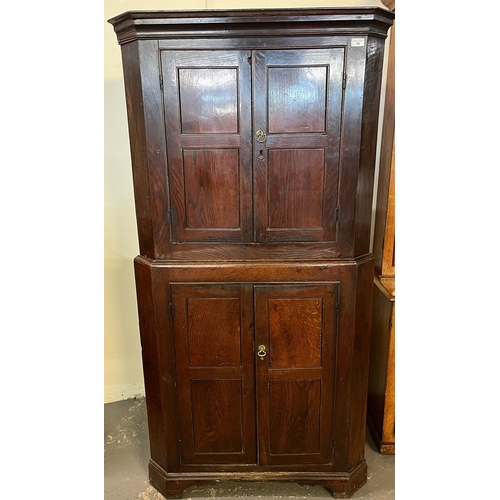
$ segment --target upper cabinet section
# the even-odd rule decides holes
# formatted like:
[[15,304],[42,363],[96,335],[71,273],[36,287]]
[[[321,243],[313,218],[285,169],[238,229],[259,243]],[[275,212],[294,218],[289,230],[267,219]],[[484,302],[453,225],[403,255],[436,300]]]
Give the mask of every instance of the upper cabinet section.
[[279,259],[306,260],[353,257],[368,253],[382,63],[386,33],[395,14],[378,8],[345,8],[339,9],[143,12],[128,12],[111,19],[122,48],[140,249],[141,255],[154,259],[198,260]]

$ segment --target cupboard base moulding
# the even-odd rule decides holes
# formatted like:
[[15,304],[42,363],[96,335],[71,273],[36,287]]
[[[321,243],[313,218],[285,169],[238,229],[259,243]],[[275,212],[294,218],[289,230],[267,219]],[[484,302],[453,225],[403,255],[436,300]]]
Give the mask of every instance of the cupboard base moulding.
[[327,488],[332,494],[334,498],[349,498],[367,482],[367,467],[365,459],[347,473],[334,472],[330,473],[270,472],[228,472],[206,473],[167,473],[151,459],[149,463],[149,475],[151,484],[167,498],[181,498],[185,489],[190,487],[215,483],[221,481],[228,481],[293,482],[301,485],[320,486]]

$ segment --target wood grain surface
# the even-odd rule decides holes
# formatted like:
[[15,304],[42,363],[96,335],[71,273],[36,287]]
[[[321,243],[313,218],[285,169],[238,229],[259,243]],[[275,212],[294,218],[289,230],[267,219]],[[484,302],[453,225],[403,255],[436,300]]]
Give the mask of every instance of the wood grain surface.
[[322,316],[323,308],[322,297],[317,298],[297,299],[270,299],[268,304],[269,316],[269,341],[270,355],[269,364],[270,368],[293,368],[321,366],[322,326],[323,320]]
[[256,464],[256,437],[254,382],[253,313],[252,287],[248,285],[197,284],[171,284],[172,292],[176,377],[179,393],[178,405],[181,440],[183,444],[181,454],[183,464],[238,463]]
[[289,285],[255,286],[256,343],[267,347],[270,355],[256,361],[259,452],[260,464],[265,465],[312,463],[332,464],[332,447],[333,387],[335,332],[334,312],[337,301],[337,285]]
[[218,480],[289,480],[325,486],[338,498],[348,498],[367,481],[364,453],[372,302],[373,256],[368,252],[378,112],[384,39],[395,14],[372,7],[340,9],[269,9],[222,11],[132,11],[110,19],[122,47],[140,251],[135,261],[139,312],[151,444],[150,483],[167,497],[180,497],[187,486]]

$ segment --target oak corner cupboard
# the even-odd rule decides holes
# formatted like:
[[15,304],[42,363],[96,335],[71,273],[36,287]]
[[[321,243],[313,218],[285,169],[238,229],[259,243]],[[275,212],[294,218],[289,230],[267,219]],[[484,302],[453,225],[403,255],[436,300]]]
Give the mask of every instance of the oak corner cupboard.
[[179,497],[188,486],[223,480],[287,481],[327,487],[336,498],[348,498],[367,481],[364,453],[374,258],[369,249],[378,114],[384,43],[395,14],[384,9],[368,7],[211,11],[130,11],[110,19],[121,45],[129,127],[140,254],[135,260],[135,267],[151,454],[149,473],[151,484],[166,497]]

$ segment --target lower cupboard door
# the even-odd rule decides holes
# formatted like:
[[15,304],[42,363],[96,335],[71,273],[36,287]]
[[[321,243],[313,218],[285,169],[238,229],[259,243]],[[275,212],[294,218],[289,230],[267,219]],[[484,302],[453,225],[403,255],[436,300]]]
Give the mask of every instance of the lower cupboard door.
[[338,283],[311,285],[277,285],[255,286],[256,344],[257,348],[256,365],[259,459],[259,465],[328,464],[332,464],[333,452],[332,447],[333,427],[334,375],[336,310]]
[[174,312],[174,335],[181,444],[181,459],[183,464],[256,464],[255,401],[253,322],[253,285],[181,284],[172,284],[171,289]]

